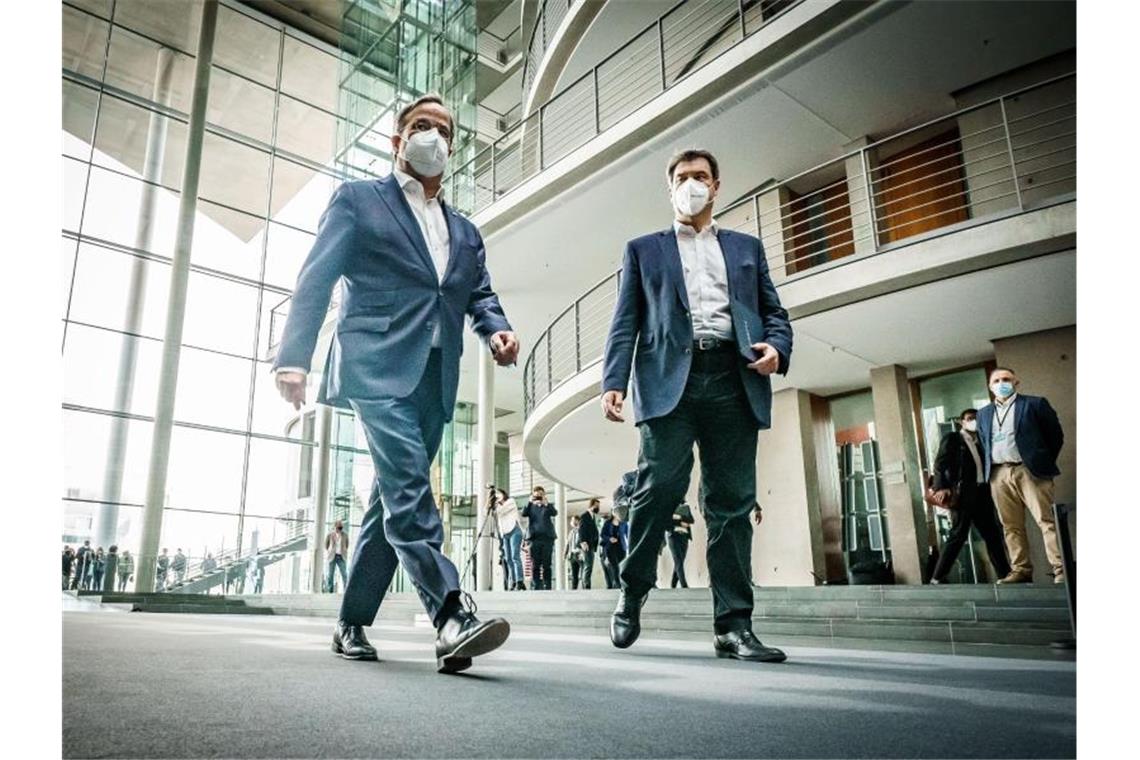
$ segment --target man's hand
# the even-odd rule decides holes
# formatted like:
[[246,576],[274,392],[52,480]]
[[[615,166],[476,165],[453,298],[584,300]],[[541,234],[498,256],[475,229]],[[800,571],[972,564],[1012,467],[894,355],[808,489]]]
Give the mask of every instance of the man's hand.
[[758,505],[754,508],[753,517],[754,521],[757,526],[761,525],[763,518],[763,513],[762,509]]
[[622,411],[624,400],[624,395],[621,391],[611,390],[603,394],[602,403],[605,418],[611,421],[620,423],[625,421],[622,415]]
[[277,387],[283,398],[292,404],[295,410],[299,410],[305,402],[306,390],[306,377],[305,373],[285,371],[277,373],[275,378]]
[[619,540],[615,537],[611,537],[609,540],[611,544],[619,542],[617,541]]
[[583,541],[580,544],[582,551],[585,552],[589,550],[589,545],[588,543]]
[[516,363],[519,351],[519,343],[514,332],[508,331],[500,331],[491,336],[489,344],[496,362],[500,366],[509,366]]
[[934,493],[935,500],[938,506],[944,507],[949,503],[951,496],[951,491],[948,489],[942,489]]
[[756,371],[759,375],[771,375],[777,371],[779,364],[779,355],[776,349],[769,344],[761,342],[752,345],[752,349],[756,352],[759,357],[756,361],[747,365],[749,369]]

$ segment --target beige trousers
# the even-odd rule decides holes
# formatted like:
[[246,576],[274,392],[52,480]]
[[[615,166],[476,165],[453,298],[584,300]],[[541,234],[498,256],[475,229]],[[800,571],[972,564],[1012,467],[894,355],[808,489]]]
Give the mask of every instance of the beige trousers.
[[1012,572],[1031,573],[1032,567],[1029,556],[1029,549],[1025,528],[1025,514],[1026,508],[1032,514],[1041,531],[1048,560],[1052,566],[1054,575],[1064,571],[1052,509],[1055,483],[1050,479],[1035,478],[1024,465],[995,464],[992,468],[990,481],[993,498],[1002,524]]

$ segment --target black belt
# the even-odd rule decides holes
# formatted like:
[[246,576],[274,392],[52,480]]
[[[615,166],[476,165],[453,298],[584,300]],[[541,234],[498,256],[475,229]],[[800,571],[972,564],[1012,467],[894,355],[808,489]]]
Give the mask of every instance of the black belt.
[[693,340],[693,348],[694,352],[720,352],[733,350],[735,345],[733,341],[716,338],[705,337]]

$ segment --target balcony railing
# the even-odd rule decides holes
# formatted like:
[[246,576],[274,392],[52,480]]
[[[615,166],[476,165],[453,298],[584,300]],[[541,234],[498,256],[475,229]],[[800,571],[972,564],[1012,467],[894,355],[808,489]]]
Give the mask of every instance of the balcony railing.
[[501,65],[505,65],[512,61],[521,51],[521,27],[517,27],[505,37],[500,37],[491,32],[483,30],[479,32],[477,42],[479,55],[494,61]]
[[[760,237],[776,285],[827,265],[834,266],[918,242],[932,236],[1071,200],[1076,195],[1076,77],[1067,74],[959,111],[899,133],[801,173],[733,203],[715,216],[720,226]],[[536,340],[523,368],[525,415],[561,384],[601,360],[618,291],[620,271],[607,276],[559,314]]]
[[[470,214],[478,212],[595,137],[712,60],[737,45],[803,0],[683,0],[521,121],[512,125],[504,134],[462,166],[457,167],[446,181],[454,205]],[[524,93],[543,54],[536,40],[546,41],[569,8],[570,0],[547,0],[543,5],[530,40],[524,72]]]
[[525,102],[531,90],[532,85],[546,50],[574,1],[575,0],[542,0],[526,46],[523,75],[522,98]]

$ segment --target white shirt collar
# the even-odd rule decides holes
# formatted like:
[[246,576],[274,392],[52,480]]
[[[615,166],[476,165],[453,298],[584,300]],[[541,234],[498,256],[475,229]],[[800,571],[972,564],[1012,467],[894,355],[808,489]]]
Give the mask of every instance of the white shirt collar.
[[1018,397],[1018,393],[1016,392],[1004,401],[995,398],[995,405],[1004,408],[1011,405],[1015,402]]
[[690,225],[674,219],[673,228],[677,236],[685,235],[690,236],[696,236],[708,231],[715,237],[719,232],[719,225],[714,218],[704,229],[701,233],[697,233],[695,229]]
[[[409,186],[422,197],[426,197],[422,182],[413,176],[398,169],[393,169],[393,173],[404,192],[409,192]],[[434,198],[429,200],[443,201],[444,187],[441,183],[439,190]]]

